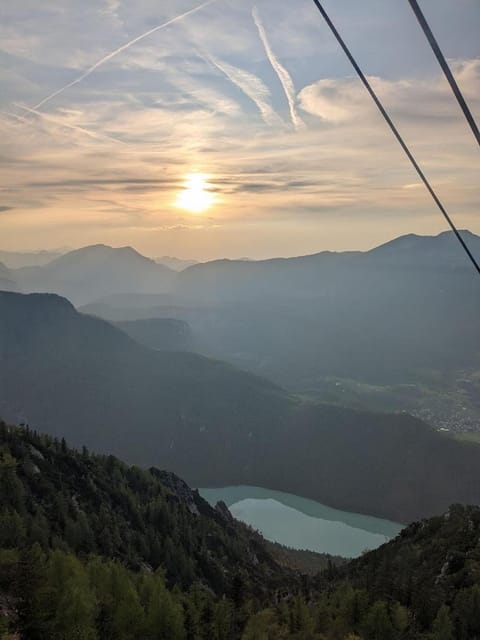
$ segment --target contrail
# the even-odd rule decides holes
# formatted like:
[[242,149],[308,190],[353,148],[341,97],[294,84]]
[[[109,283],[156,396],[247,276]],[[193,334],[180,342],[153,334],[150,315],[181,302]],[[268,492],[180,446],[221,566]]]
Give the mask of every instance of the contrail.
[[0,111],[0,114],[9,118],[17,120],[18,121],[25,122],[29,121],[27,119],[19,115],[4,111]]
[[152,34],[165,28],[199,11],[218,0],[207,0],[200,5],[173,18],[153,28],[131,40],[103,57],[94,64],[83,73],[75,79],[46,97],[33,107],[33,109],[38,109],[48,102],[68,89],[81,82],[101,66],[136,43],[146,38]]
[[296,92],[292,79],[288,71],[284,68],[275,55],[272,49],[262,22],[256,7],[252,9],[252,16],[259,33],[260,38],[263,44],[267,57],[278,77],[285,93],[289,106],[291,118],[295,129],[299,130],[305,128],[305,124],[298,114],[295,106]]
[[40,117],[41,118],[54,123],[58,125],[84,134],[95,139],[111,141],[119,144],[126,145],[127,143],[104,134],[93,132],[82,127],[66,123],[55,117],[44,113],[34,108],[31,108],[24,105],[14,103],[14,106]]
[[211,56],[202,56],[219,70],[250,99],[254,102],[261,114],[265,122],[270,125],[282,123],[282,120],[274,110],[268,100],[270,95],[269,90],[259,78],[253,74],[245,70],[236,67],[225,62],[221,62]]

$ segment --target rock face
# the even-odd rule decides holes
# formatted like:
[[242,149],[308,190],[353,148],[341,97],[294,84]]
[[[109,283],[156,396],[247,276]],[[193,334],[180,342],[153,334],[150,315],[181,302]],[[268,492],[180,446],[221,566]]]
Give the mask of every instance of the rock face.
[[224,501],[218,501],[216,505],[215,506],[216,511],[218,511],[226,521],[234,522],[234,518]]
[[199,501],[203,502],[200,498],[198,492],[189,487],[189,485],[173,473],[155,468],[151,468],[150,472],[161,481],[164,486],[170,490],[179,503],[186,505],[191,514],[199,515],[200,512],[198,506]]

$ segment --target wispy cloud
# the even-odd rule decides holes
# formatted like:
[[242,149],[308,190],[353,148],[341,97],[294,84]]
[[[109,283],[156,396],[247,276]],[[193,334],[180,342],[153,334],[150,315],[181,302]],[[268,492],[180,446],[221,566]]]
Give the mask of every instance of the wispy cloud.
[[213,56],[204,56],[206,60],[215,66],[220,71],[254,103],[260,112],[264,121],[270,125],[275,125],[282,124],[281,118],[274,110],[270,101],[270,91],[260,78],[250,72],[214,58]]
[[54,98],[58,96],[70,88],[81,82],[97,70],[101,66],[128,49],[132,46],[153,34],[168,27],[169,26],[188,17],[219,0],[207,0],[201,4],[163,23],[152,28],[127,42],[123,45],[112,51],[100,59],[79,76],[69,83],[47,96],[34,106],[33,109],[39,109]]
[[83,127],[71,124],[66,122],[60,118],[46,114],[34,108],[32,108],[19,104],[15,104],[15,106],[48,122],[51,122],[57,125],[83,134],[94,139],[113,142],[124,145],[127,144],[122,141],[113,137],[86,129]]
[[4,111],[0,111],[0,115],[4,116],[6,118],[14,120],[18,122],[23,122],[23,123],[28,121],[27,118],[18,115],[13,113]]
[[277,74],[286,96],[289,106],[292,123],[297,130],[304,128],[305,124],[298,114],[296,108],[296,93],[293,81],[287,69],[283,66],[275,55],[272,49],[263,24],[256,7],[252,9],[252,15],[267,56],[270,63]]

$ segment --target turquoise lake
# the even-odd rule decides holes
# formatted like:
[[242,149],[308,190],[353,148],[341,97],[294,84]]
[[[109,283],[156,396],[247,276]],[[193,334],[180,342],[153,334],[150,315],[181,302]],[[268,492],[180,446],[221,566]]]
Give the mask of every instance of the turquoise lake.
[[399,533],[403,525],[383,519],[337,510],[311,500],[286,493],[250,486],[232,486],[223,488],[199,489],[200,495],[214,506],[218,501],[224,501],[234,516],[262,533],[265,538],[296,549],[304,549],[352,558],[360,555],[363,551],[377,548]]

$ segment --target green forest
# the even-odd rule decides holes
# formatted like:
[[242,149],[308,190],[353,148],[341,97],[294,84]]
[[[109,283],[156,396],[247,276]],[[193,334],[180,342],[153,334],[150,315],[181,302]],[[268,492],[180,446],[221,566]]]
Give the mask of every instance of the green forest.
[[212,508],[175,475],[155,469],[143,470],[123,463],[111,456],[101,456],[69,448],[65,441],[41,435],[25,427],[12,427],[0,422],[0,626],[2,639],[55,640],[111,639],[116,640],[403,640],[473,640],[480,636],[480,508],[453,506],[445,516],[411,524],[394,540],[350,563],[323,562],[324,569],[311,576],[295,571],[295,556],[283,548],[279,553],[256,532],[233,519],[224,505]]

